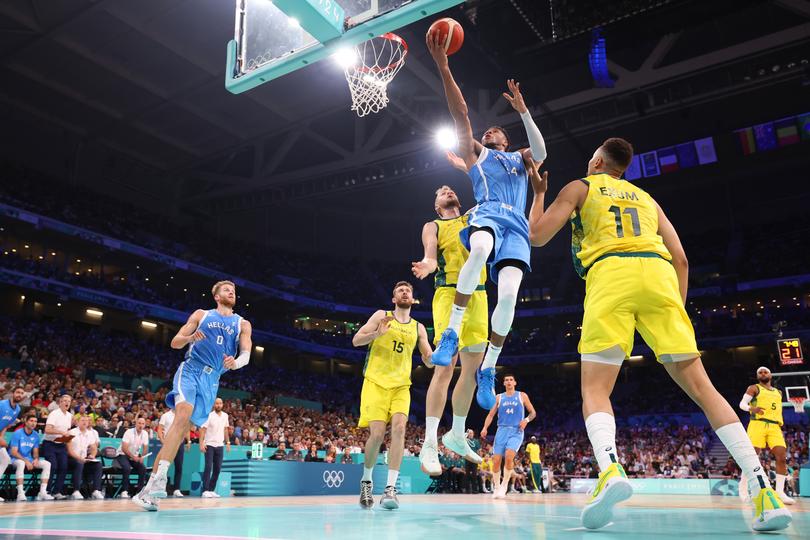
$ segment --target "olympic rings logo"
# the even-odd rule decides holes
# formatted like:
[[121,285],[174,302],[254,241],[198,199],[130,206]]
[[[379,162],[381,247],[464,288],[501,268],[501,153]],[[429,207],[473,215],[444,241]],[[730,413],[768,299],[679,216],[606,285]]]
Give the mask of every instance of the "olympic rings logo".
[[344,481],[345,476],[343,471],[324,471],[323,476],[323,480],[325,484],[328,488],[337,488],[341,486]]

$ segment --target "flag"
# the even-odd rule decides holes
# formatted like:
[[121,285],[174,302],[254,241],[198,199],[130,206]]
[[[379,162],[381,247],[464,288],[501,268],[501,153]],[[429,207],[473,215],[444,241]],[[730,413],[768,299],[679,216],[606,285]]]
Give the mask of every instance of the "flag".
[[804,113],[797,117],[799,128],[800,133],[803,140],[810,140],[810,113]]
[[712,137],[705,138],[694,141],[697,153],[699,165],[703,165],[716,162],[718,161]]
[[798,127],[796,121],[796,116],[775,121],[774,124],[778,145],[781,147],[798,143],[800,139]]
[[697,166],[699,164],[697,150],[694,141],[677,145],[676,148],[678,163],[681,168],[688,168]]
[[679,166],[675,148],[673,147],[668,147],[657,151],[658,160],[660,165],[660,169],[662,174],[670,173],[679,170]]
[[641,155],[641,160],[643,172],[645,177],[656,176],[660,174],[658,166],[658,162],[656,156],[656,152],[652,151]]
[[641,178],[642,174],[641,169],[640,159],[638,155],[634,155],[632,159],[630,164],[625,172],[625,180],[633,180]]
[[767,123],[756,125],[753,128],[754,135],[756,142],[757,150],[764,151],[771,150],[777,148],[776,136],[773,122],[767,122]]
[[734,132],[737,135],[739,144],[744,155],[748,155],[756,152],[756,148],[754,136],[752,127],[748,127]]

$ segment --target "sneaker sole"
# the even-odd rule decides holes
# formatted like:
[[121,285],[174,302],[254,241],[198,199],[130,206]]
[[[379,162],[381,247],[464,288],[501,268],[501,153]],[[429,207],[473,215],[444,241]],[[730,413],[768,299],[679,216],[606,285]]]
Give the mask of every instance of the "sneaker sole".
[[785,509],[781,509],[769,512],[772,514],[766,522],[755,522],[752,527],[756,531],[775,531],[784,529],[788,527],[792,521],[792,517],[789,511]]
[[604,496],[598,502],[583,509],[581,520],[584,527],[588,529],[597,529],[605,526],[611,521],[613,514],[613,507],[617,504],[630,498],[633,493],[633,489],[628,481],[614,483],[605,488]]
[[391,499],[389,500],[381,501],[380,503],[381,507],[382,507],[389,510],[394,510],[399,508],[399,503],[395,500]]
[[157,505],[152,505],[136,497],[130,499],[134,504],[147,511],[154,512],[158,511]]
[[360,507],[364,509],[372,509],[373,505],[373,501],[369,502],[371,503],[366,503],[362,502],[360,503]]
[[421,470],[427,474],[432,477],[439,476],[441,476],[442,473],[440,463],[438,468],[436,469],[429,469],[426,465],[425,463],[420,462]]

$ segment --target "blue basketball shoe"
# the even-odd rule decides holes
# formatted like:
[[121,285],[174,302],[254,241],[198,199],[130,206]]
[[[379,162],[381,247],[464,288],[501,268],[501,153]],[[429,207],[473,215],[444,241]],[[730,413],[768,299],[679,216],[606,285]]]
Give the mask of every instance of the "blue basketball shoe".
[[495,382],[495,377],[496,371],[494,367],[492,368],[479,368],[476,374],[477,384],[476,399],[478,403],[484,410],[489,410],[496,405]]
[[431,362],[437,366],[447,366],[451,364],[453,357],[458,353],[458,335],[453,329],[447,328],[442,334],[439,342],[434,352],[431,357]]

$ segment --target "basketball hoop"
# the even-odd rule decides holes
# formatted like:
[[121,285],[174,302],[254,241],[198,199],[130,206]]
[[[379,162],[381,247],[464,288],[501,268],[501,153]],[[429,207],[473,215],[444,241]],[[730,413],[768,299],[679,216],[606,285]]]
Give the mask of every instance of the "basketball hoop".
[[402,67],[408,52],[407,44],[402,38],[392,33],[387,33],[362,43],[355,47],[356,58],[344,65],[344,73],[350,89],[352,101],[351,110],[355,111],[359,117],[378,112],[387,106],[389,99],[387,95],[387,86]]
[[792,404],[796,413],[803,413],[805,405],[807,401],[807,398],[803,396],[796,397],[790,397],[789,400]]

